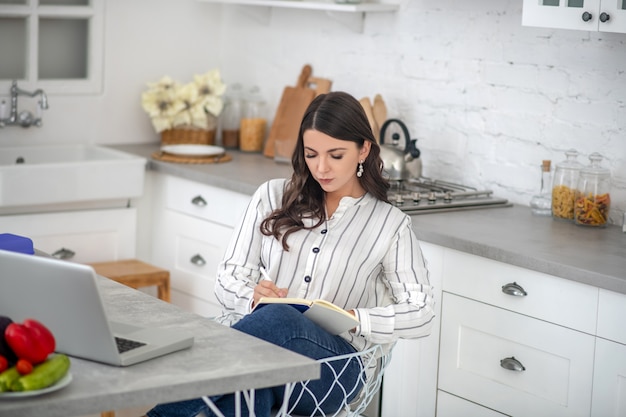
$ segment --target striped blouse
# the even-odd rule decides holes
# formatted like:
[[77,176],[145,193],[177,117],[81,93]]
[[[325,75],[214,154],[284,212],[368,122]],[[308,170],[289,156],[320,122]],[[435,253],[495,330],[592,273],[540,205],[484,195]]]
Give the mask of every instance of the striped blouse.
[[[374,344],[390,344],[399,338],[414,338],[428,335],[434,315],[434,302],[425,261],[412,228],[410,217],[394,206],[378,200],[368,193],[359,198],[344,197],[332,217],[315,229],[298,231],[288,237],[289,252],[283,249],[281,242],[260,232],[260,223],[280,204],[287,179],[275,179],[264,183],[254,194],[219,266],[215,292],[227,315],[234,319],[250,313],[254,288],[261,279],[259,266],[264,266],[279,288],[288,288],[290,297],[327,300],[347,310],[354,309],[360,322],[356,332],[347,332],[341,335],[360,351]],[[314,221],[305,219],[305,224],[313,226]]]

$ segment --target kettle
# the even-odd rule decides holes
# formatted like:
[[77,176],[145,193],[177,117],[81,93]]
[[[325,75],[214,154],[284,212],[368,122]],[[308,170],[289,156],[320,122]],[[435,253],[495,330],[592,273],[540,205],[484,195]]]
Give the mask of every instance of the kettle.
[[[397,119],[388,119],[383,123],[380,133],[380,155],[384,165],[384,174],[390,180],[395,181],[421,177],[421,168],[420,151],[416,146],[417,139],[411,140],[407,127],[403,122]],[[400,145],[401,139],[400,133],[397,132],[397,126],[401,130],[404,137],[403,145]],[[391,134],[390,143],[386,135],[388,129],[393,132]],[[391,130],[392,125],[396,126],[396,131]],[[388,142],[385,143],[386,138]]]

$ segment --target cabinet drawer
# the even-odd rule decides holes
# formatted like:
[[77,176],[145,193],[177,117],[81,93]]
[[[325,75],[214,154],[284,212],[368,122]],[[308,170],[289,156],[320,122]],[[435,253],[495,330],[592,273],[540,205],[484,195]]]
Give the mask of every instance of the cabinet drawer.
[[437,391],[437,408],[436,417],[507,417],[505,415],[452,395],[443,391]]
[[[444,256],[443,289],[448,292],[453,293],[544,320],[595,335],[596,325],[596,315],[598,303],[598,288],[546,274],[495,261],[481,257],[447,249]],[[518,284],[526,292],[527,296],[518,296],[506,294],[502,286]]]
[[173,211],[167,210],[163,213],[161,233],[159,239],[154,245],[153,259],[158,265],[170,270],[172,288],[192,296],[210,302],[216,306],[220,306],[214,295],[214,288],[217,268],[222,258],[234,229],[228,227],[183,215]]
[[[595,337],[589,335],[444,292],[439,370],[439,388],[445,391],[503,413],[521,417],[526,416],[588,416],[591,408],[591,396]],[[511,370],[501,366],[501,361],[509,358],[516,358],[523,366],[525,370]]]
[[623,320],[626,315],[626,295],[602,289],[600,289],[599,297],[598,316],[598,326],[597,335],[604,338],[626,344],[626,326],[624,326]]
[[35,248],[49,254],[57,253],[66,260],[81,263],[110,261],[135,257],[136,209],[131,208],[115,209],[84,211],[32,214],[9,216],[0,216],[0,229],[4,233],[12,233],[32,238]]
[[622,417],[626,415],[626,346],[624,345],[598,338],[596,343],[595,369],[594,374],[592,408],[591,417]]
[[166,208],[196,217],[232,227],[237,224],[244,212],[250,199],[250,196],[211,186],[166,175],[162,180]]

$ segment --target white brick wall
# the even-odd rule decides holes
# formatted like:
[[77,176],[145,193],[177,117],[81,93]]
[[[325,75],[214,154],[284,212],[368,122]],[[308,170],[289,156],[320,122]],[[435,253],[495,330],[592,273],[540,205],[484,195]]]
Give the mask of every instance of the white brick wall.
[[[354,33],[320,12],[273,10],[270,23],[263,25],[232,9],[226,12],[223,67],[246,83],[262,85],[271,104],[276,104],[283,86],[292,84],[302,64],[311,62],[315,74],[333,79],[335,88],[347,91],[358,97],[382,94],[390,108],[389,116],[404,119],[422,151],[425,175],[464,182],[482,188],[489,188],[516,203],[527,204],[539,187],[541,159],[552,159],[553,165],[563,160],[565,150],[575,148],[582,154],[581,163],[588,164],[588,154],[597,151],[606,156],[605,165],[613,171],[612,218],[619,225],[626,204],[626,35],[521,27],[521,1],[475,0],[463,2],[451,0],[425,1],[402,1],[398,14],[367,14],[363,33]],[[254,62],[249,61],[248,47],[254,55]]]
[[[261,86],[272,116],[285,86],[294,84],[304,62],[312,64],[315,75],[333,79],[333,89],[347,91],[360,98],[381,93],[389,106],[389,116],[403,119],[423,152],[424,175],[463,182],[482,188],[491,188],[496,194],[526,205],[539,186],[541,159],[551,159],[554,164],[564,159],[564,151],[573,147],[583,154],[583,164],[594,150],[603,154],[613,174],[612,217],[619,225],[626,207],[626,35],[521,27],[521,0],[401,0],[398,13],[367,13],[362,33],[355,32],[321,11],[278,9],[270,10],[175,0],[137,0],[107,2],[106,20],[105,92],[97,97],[50,97],[51,109],[44,114],[44,128],[36,130],[0,130],[1,144],[89,141],[99,143],[149,142],[158,140],[138,103],[146,83],[167,74],[187,82],[195,74],[219,66],[226,81]],[[144,19],[141,24],[132,17],[141,14]]]

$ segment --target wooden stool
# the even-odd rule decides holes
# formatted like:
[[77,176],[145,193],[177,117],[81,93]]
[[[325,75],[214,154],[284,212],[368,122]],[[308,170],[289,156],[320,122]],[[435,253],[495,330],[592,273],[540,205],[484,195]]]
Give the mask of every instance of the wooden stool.
[[[135,259],[124,260],[89,264],[98,274],[133,288],[136,289],[143,287],[152,286],[157,286],[157,297],[162,300],[170,302],[170,272]],[[101,417],[115,417],[115,411],[106,411],[101,413]]]
[[111,279],[115,281],[136,289],[149,286],[157,286],[157,297],[162,300],[170,302],[170,275],[169,271],[154,266],[135,259],[124,260],[89,264],[98,274]]

